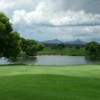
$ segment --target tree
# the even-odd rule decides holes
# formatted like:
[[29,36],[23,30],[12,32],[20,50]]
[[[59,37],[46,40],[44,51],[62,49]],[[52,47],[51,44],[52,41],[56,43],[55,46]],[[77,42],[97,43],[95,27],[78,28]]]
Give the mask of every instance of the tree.
[[45,47],[41,44],[36,42],[37,41],[31,40],[27,40],[23,38],[20,37],[18,32],[14,32],[12,26],[12,25],[9,20],[9,18],[5,15],[6,14],[0,13],[0,57],[6,57],[10,59],[11,60],[15,60],[18,55],[19,55],[21,51],[30,56],[32,56],[36,55],[37,51],[39,51],[43,49]]
[[65,45],[63,44],[58,44],[58,48],[56,48],[61,50],[65,48]]
[[18,54],[20,51],[20,49],[18,45],[18,41],[20,37],[18,33],[17,32],[13,32],[12,24],[9,22],[9,18],[8,17],[7,18],[5,14],[1,13],[0,14],[0,57],[15,58],[16,58]]
[[85,47],[87,56],[91,58],[99,58],[100,56],[100,45],[96,42],[91,42],[85,45],[87,46]]
[[21,51],[26,53],[26,55],[31,56],[35,56],[37,53],[37,51],[41,51],[44,47],[44,45],[37,42],[33,40],[27,40],[23,38],[21,38],[20,45]]
[[41,43],[38,43],[38,51],[40,51],[44,49],[45,47],[46,46]]

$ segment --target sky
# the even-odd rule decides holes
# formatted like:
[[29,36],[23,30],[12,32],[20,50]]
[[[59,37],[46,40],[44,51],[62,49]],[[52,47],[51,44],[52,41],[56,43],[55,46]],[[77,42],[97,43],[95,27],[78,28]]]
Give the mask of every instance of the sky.
[[14,30],[19,32],[21,36],[27,39],[34,39],[40,41],[50,40],[54,39],[58,39],[64,41],[70,41],[78,39],[80,39],[87,42],[91,41],[95,41],[100,42],[100,0],[0,0],[0,12],[4,12],[9,18],[11,23],[12,23]]

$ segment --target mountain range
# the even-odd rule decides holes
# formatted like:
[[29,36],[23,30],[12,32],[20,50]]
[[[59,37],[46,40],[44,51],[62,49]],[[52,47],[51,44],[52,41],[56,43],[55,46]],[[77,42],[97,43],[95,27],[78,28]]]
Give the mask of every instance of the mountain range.
[[42,43],[49,44],[85,44],[85,42],[79,39],[77,39],[73,41],[64,41],[66,42],[56,39],[52,39],[54,40],[50,40],[42,41]]

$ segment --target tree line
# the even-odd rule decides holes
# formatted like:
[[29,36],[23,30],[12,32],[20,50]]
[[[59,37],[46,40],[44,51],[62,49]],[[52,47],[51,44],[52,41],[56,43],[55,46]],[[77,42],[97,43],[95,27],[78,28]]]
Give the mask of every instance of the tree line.
[[[52,50],[56,50],[59,49],[57,50],[70,49],[71,51],[71,48],[76,49],[78,52],[82,47],[85,51],[84,54],[87,58],[94,59],[100,59],[100,43],[98,43],[93,41],[85,44],[49,44],[51,43],[47,44],[45,42],[45,45],[44,43],[45,47],[48,47],[52,49]],[[81,55],[81,54],[80,53],[80,55]]]
[[95,59],[100,59],[100,44],[96,42],[89,42],[91,43],[87,43],[85,47],[86,51],[86,55],[88,58]]
[[44,43],[45,47],[50,47],[52,49],[60,49],[61,50],[67,48],[73,48],[77,49],[84,48],[86,46],[83,44],[63,44],[65,43],[60,44],[56,44]]

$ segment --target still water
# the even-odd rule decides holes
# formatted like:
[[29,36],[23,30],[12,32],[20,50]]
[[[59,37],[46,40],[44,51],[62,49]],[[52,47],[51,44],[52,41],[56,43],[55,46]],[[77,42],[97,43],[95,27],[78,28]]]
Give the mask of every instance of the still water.
[[100,61],[98,60],[91,60],[87,59],[83,56],[64,56],[54,55],[56,56],[50,55],[52,56],[44,55],[46,56],[42,56],[30,57],[22,57],[18,58],[16,62],[11,62],[4,58],[1,58],[0,60],[0,64],[21,64],[36,65],[71,65],[86,64],[100,64]]

